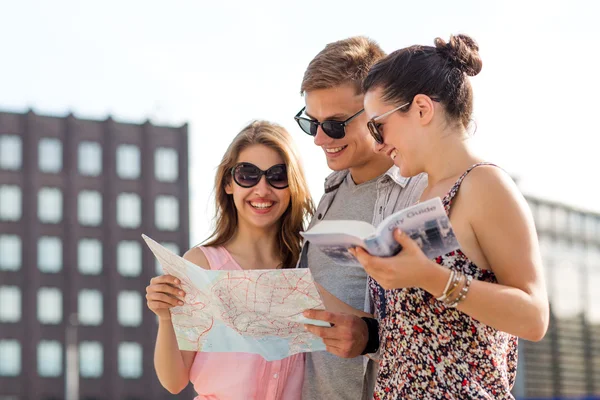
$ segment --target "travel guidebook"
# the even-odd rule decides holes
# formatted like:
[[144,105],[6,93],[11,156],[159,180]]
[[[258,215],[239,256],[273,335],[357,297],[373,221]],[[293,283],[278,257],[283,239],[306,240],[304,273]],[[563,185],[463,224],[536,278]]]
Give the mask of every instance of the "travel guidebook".
[[359,265],[358,260],[347,250],[351,247],[362,247],[372,255],[383,257],[389,257],[397,254],[401,251],[401,247],[393,237],[394,229],[399,228],[417,242],[427,257],[432,259],[458,249],[459,245],[446,214],[440,198],[438,197],[420,203],[395,213],[383,220],[379,226],[375,227],[366,222],[349,220],[322,221],[307,231],[301,233],[303,237],[339,264],[354,266]]

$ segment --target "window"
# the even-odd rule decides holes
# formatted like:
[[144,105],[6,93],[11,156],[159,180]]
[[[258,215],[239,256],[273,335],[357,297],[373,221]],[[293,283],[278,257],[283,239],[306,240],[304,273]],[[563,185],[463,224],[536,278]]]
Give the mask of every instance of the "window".
[[553,221],[553,215],[552,208],[548,205],[543,203],[538,205],[537,212],[537,218],[535,222],[538,230],[547,230],[552,229]]
[[584,222],[582,214],[578,212],[572,211],[569,215],[569,220],[570,230],[571,234],[577,237],[578,237],[583,233],[584,229]]
[[558,261],[569,260],[571,248],[570,242],[563,238],[558,238],[555,242],[553,250],[553,258]]
[[176,230],[179,226],[179,212],[178,201],[174,196],[160,195],[156,197],[155,206],[155,222],[158,229],[170,231]]
[[0,271],[4,270],[7,271],[16,271],[20,269],[22,261],[22,246],[20,237],[16,235],[0,235]]
[[596,268],[592,269],[590,267],[588,276],[586,280],[587,284],[587,292],[586,317],[589,323],[598,326],[600,323],[600,307],[597,305],[600,304],[600,291],[597,290],[600,284],[600,269]]
[[18,322],[21,318],[21,289],[16,286],[0,286],[0,323],[9,323]]
[[[181,255],[180,254],[179,246],[177,244],[168,242],[163,242],[162,244],[163,246],[177,255]],[[164,272],[160,263],[156,258],[155,261],[155,270],[157,275],[162,275]]]
[[90,176],[98,176],[102,171],[102,149],[99,143],[88,141],[82,141],[78,147],[78,170],[81,175]]
[[96,191],[92,191],[84,190],[79,193],[78,198],[78,219],[80,224],[86,226],[99,226],[102,220],[102,197],[100,193]]
[[63,205],[62,192],[57,188],[47,188],[41,188],[38,193],[38,217],[41,222],[46,223],[58,223],[62,220],[63,210]]
[[103,351],[101,343],[90,341],[82,341],[79,346],[79,362],[80,376],[83,378],[98,378],[102,376],[103,372]]
[[116,167],[118,176],[123,179],[135,179],[139,178],[141,166],[140,165],[140,151],[138,147],[134,145],[121,145],[117,147]]
[[38,239],[38,268],[45,273],[58,273],[62,268],[62,242],[60,238],[54,237],[43,236]]
[[22,144],[21,137],[14,135],[0,135],[0,169],[11,170],[17,170],[21,168],[22,164]]
[[178,154],[174,149],[161,147],[155,150],[155,161],[154,159],[155,176],[158,181],[169,182],[175,182],[178,177]]
[[595,270],[600,271],[600,246],[589,243],[586,249],[586,263],[590,270]]
[[136,228],[140,226],[141,222],[141,199],[136,193],[120,193],[117,198],[117,221],[120,226],[124,228]]
[[44,377],[60,377],[62,374],[63,361],[62,356],[62,346],[60,342],[56,341],[49,341],[43,340],[39,342],[37,349],[37,367],[39,376]]
[[61,171],[62,167],[62,143],[59,139],[53,138],[43,138],[39,140],[38,153],[38,162],[40,171],[47,173],[57,173]]
[[118,300],[118,320],[121,325],[126,326],[139,326],[142,321],[142,300],[140,294],[136,291],[123,291],[119,293]]
[[57,288],[42,287],[38,290],[37,301],[37,317],[40,323],[45,324],[59,324],[62,320],[62,313],[63,309],[62,300],[62,292]]
[[103,313],[102,294],[99,290],[84,289],[79,292],[78,299],[78,316],[80,324],[85,325],[101,325],[103,318]]
[[583,242],[576,241],[572,243],[570,252],[571,260],[575,263],[580,267],[584,267],[585,265],[587,252]]
[[0,220],[11,221],[19,221],[22,215],[22,196],[20,187],[15,185],[0,185]]
[[21,345],[17,340],[9,339],[11,340],[0,339],[0,354],[3,354],[0,358],[0,376],[18,376],[21,372]]
[[102,244],[98,239],[79,239],[78,248],[78,268],[81,273],[87,275],[99,275],[102,269]]
[[558,318],[570,318],[578,316],[583,311],[584,303],[582,288],[582,269],[576,264],[568,260],[563,260],[552,269],[552,288],[551,303],[554,311]]
[[142,350],[140,344],[133,342],[123,342],[119,344],[118,355],[118,368],[120,376],[124,378],[134,379],[142,376]]
[[562,233],[566,232],[568,223],[568,216],[567,212],[564,208],[560,207],[556,207],[554,215],[555,221],[554,229],[556,233]]
[[[592,215],[587,215],[585,218],[584,228],[585,234],[585,238],[589,239],[593,239],[596,235],[596,225],[595,221],[596,217]],[[600,230],[598,233],[600,234]]]
[[122,241],[118,243],[117,252],[117,268],[119,273],[124,276],[131,277],[137,276],[141,273],[142,265],[142,256],[140,243],[135,241]]

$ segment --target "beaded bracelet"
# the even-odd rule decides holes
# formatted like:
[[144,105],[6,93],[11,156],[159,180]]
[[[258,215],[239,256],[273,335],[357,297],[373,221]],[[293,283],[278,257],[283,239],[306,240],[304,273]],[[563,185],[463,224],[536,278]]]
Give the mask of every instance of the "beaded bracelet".
[[449,301],[457,291],[457,290],[460,291],[459,288],[460,283],[463,275],[461,272],[457,271],[453,271],[452,278],[452,283],[449,288],[438,300],[443,302],[445,303]]
[[471,275],[467,275],[465,284],[456,300],[451,304],[447,306],[451,308],[456,308],[460,302],[461,302],[465,299],[468,292],[473,279]]

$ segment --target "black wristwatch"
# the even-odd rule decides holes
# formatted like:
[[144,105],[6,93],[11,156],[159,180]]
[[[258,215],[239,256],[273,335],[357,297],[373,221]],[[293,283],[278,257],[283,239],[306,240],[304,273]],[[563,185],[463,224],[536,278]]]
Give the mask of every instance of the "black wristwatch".
[[379,327],[377,319],[365,317],[360,318],[367,324],[368,332],[368,340],[366,345],[361,355],[371,354],[377,352],[379,345]]

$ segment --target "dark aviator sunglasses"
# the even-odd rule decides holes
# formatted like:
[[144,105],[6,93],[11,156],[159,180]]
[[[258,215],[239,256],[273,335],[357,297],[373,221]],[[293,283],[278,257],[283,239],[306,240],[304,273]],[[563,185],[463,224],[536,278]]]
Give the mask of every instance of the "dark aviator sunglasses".
[[312,119],[301,117],[302,113],[305,111],[306,107],[303,107],[296,115],[294,118],[302,130],[310,136],[316,136],[319,125],[326,135],[334,139],[340,139],[344,137],[346,133],[345,130],[347,125],[355,118],[365,111],[362,109],[344,121],[339,121],[327,120],[322,122]]
[[274,165],[265,171],[262,170],[253,164],[244,162],[235,165],[231,171],[233,179],[238,185],[244,188],[250,188],[256,186],[264,175],[269,185],[276,189],[284,189],[288,187],[288,183],[287,168],[285,164],[280,164]]

